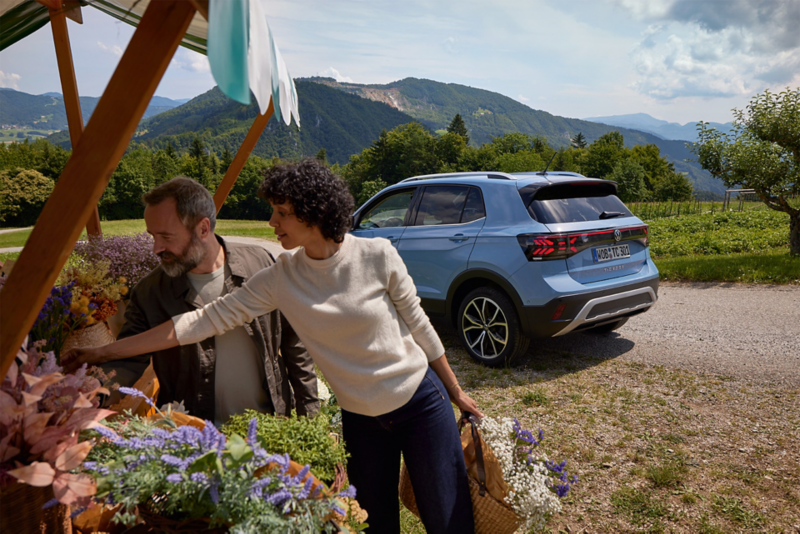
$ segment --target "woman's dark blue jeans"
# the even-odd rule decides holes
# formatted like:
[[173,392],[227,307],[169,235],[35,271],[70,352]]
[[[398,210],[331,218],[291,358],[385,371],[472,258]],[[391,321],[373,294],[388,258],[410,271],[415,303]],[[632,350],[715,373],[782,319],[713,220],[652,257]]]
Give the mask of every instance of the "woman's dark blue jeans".
[[435,372],[430,367],[417,391],[407,404],[387,414],[373,417],[343,411],[343,433],[349,457],[347,469],[349,480],[356,487],[358,503],[368,512],[369,532],[380,534],[400,533],[398,490],[401,452],[408,469],[423,524],[429,533],[472,533],[474,529],[471,500],[459,434],[448,394]]

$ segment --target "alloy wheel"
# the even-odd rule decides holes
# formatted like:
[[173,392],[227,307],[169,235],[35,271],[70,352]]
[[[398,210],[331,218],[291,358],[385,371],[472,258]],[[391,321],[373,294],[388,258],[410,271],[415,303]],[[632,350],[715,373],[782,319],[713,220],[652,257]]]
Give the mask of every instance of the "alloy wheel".
[[500,306],[490,298],[484,297],[477,297],[468,303],[463,312],[461,319],[462,331],[467,343],[472,351],[482,358],[495,358],[503,352],[508,344],[509,334],[508,321]]

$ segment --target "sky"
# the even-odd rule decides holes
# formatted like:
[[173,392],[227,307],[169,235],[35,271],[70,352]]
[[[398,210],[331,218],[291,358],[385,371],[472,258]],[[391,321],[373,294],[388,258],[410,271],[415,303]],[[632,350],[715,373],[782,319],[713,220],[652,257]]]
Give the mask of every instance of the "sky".
[[[800,87],[800,0],[465,0],[260,0],[292,77],[328,76],[344,82],[382,84],[410,77],[460,84],[501,93],[533,108],[572,118],[644,113],[669,122],[730,122],[732,108],[742,109],[756,93]],[[83,8],[84,25],[68,22],[80,95],[100,96],[134,30],[88,6]],[[0,85],[30,93],[61,92],[49,25],[0,53]],[[191,98],[215,86],[206,57],[180,47],[155,94],[174,99]]]

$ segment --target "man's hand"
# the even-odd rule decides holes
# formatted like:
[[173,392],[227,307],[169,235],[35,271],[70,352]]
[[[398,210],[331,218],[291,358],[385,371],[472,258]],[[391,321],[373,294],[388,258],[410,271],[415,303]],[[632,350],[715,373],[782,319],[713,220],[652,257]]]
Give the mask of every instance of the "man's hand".
[[97,365],[103,362],[97,353],[97,349],[86,347],[79,347],[70,350],[61,355],[61,365],[65,373],[71,373],[75,371],[85,363],[89,366]]

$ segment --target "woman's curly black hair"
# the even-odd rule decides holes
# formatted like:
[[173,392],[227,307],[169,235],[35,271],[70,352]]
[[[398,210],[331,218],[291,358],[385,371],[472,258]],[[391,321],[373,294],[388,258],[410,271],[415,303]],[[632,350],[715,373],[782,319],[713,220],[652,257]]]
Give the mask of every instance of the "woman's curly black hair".
[[308,225],[318,227],[324,237],[338,243],[342,242],[346,233],[351,227],[351,218],[354,208],[354,201],[345,182],[319,161],[313,158],[306,158],[300,162],[274,166],[264,171],[264,180],[258,191],[258,196],[265,200],[274,204],[291,203],[297,218]]

